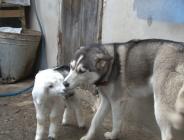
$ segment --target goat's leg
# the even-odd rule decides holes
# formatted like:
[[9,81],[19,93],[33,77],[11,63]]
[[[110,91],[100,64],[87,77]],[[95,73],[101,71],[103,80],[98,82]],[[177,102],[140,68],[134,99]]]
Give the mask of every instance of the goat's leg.
[[60,113],[61,111],[59,105],[54,105],[51,111],[49,116],[50,120],[49,133],[49,137],[48,135],[49,139],[50,139],[54,140],[56,137],[57,133],[59,129],[60,120],[61,116],[60,117],[61,114]]
[[41,106],[35,105],[36,109],[36,114],[37,124],[36,133],[35,140],[42,140],[43,139],[43,135],[45,131],[46,119],[48,114],[45,112]]

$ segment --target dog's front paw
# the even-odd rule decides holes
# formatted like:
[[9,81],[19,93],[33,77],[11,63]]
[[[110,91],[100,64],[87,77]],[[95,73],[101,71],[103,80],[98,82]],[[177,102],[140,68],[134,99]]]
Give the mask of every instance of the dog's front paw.
[[70,125],[69,124],[69,123],[68,119],[67,119],[63,117],[62,124],[64,126]]
[[85,122],[86,121],[80,121],[82,122],[78,122],[78,127],[82,129],[86,129]]
[[85,135],[86,136],[84,136],[79,140],[91,140],[91,138],[89,138]]
[[62,121],[62,126],[70,126],[71,124],[63,122]]
[[84,137],[80,138],[80,140],[87,140],[86,136],[82,136]]
[[44,139],[40,136],[36,135],[35,138],[35,140],[41,140]]
[[115,135],[111,132],[106,132],[104,135],[105,139],[110,140],[117,140],[118,139],[117,135]]
[[85,130],[88,128],[84,125],[85,126],[79,126],[80,129]]

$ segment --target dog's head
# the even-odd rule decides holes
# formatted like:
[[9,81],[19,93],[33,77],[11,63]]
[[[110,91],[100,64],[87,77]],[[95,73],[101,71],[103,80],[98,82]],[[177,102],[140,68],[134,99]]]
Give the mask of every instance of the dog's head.
[[56,68],[59,70],[53,69],[49,69],[43,70],[37,73],[35,77],[35,80],[33,90],[32,92],[33,98],[39,102],[46,99],[47,98],[51,96],[56,96],[65,95],[65,88],[63,84],[64,79],[65,75],[67,75],[69,71],[65,70],[60,70],[60,68]]
[[72,89],[80,85],[81,84],[87,83],[88,84],[95,84],[108,70],[112,58],[102,45],[98,44],[97,45],[93,45],[82,47],[76,51],[76,52],[73,59],[70,64],[70,71],[64,81],[64,86],[65,84],[66,89]]

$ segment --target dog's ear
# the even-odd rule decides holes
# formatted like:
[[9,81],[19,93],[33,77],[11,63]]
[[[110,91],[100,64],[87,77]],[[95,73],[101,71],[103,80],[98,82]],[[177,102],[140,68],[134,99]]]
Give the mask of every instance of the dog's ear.
[[107,65],[107,61],[103,60],[99,60],[96,64],[96,68],[99,70],[100,70],[104,69]]
[[96,67],[98,70],[102,70],[108,66],[112,59],[112,57],[110,55],[106,54],[98,54],[96,57]]

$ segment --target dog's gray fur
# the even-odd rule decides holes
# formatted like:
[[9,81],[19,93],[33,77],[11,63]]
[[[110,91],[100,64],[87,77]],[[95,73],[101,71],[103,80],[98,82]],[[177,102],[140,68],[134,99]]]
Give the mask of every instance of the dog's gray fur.
[[154,93],[154,103],[156,120],[160,128],[162,140],[171,140],[173,136],[172,137],[171,127],[180,128],[183,117],[182,114],[184,111],[184,88],[183,84],[184,80],[184,44],[182,43],[164,40],[151,39],[149,40],[140,40],[123,43],[113,44],[99,44],[82,47],[76,52],[74,58],[71,62],[71,69],[68,76],[65,78],[64,82],[68,89],[71,89],[77,86],[81,83],[87,82],[91,84],[95,84],[99,87],[100,91],[101,103],[95,115],[92,120],[91,125],[87,134],[80,140],[90,140],[94,137],[96,130],[102,122],[102,121],[111,107],[113,121],[112,132],[105,133],[106,139],[114,139],[118,138],[121,128],[121,121],[123,106],[128,96],[136,96],[145,95],[141,93]]

